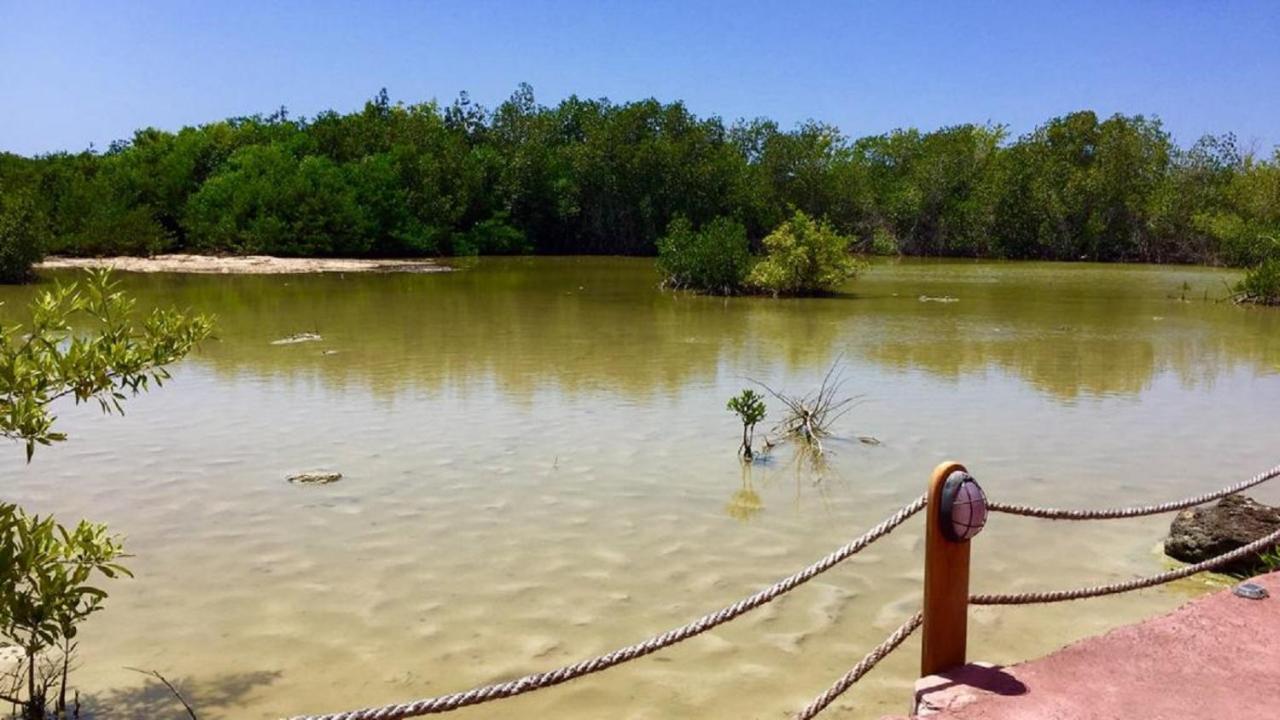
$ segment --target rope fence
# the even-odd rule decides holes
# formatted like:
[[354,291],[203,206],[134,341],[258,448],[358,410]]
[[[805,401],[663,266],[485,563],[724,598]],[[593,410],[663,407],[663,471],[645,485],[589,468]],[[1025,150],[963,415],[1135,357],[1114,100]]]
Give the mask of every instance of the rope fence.
[[298,716],[291,720],[396,720],[446,712],[468,706],[514,696],[556,685],[636,659],[696,636],[769,602],[837,565],[886,535],[925,507],[925,499],[923,495],[880,522],[861,536],[800,571],[742,600],[687,624],[627,647],[550,671],[532,674],[511,681],[479,687],[467,691],[400,704],[315,716]]
[[990,511],[1035,518],[1055,520],[1098,520],[1132,518],[1158,514],[1181,510],[1200,505],[1242,492],[1270,480],[1280,476],[1280,466],[1276,466],[1249,479],[1214,492],[1159,504],[1132,507],[1097,510],[1088,510],[1045,508],[995,502],[989,502],[987,507]]
[[797,714],[797,720],[809,720],[821,712],[906,640],[923,622],[923,612],[918,612],[892,633],[848,672]]
[[971,596],[970,603],[979,605],[1011,605],[1052,603],[1098,597],[1143,589],[1171,582],[1214,569],[1240,558],[1256,555],[1280,544],[1280,529],[1244,546],[1202,562],[1156,575],[1110,584],[1065,590],[1004,594],[988,594]]
[[[321,715],[300,715],[288,720],[398,720],[446,712],[551,687],[643,657],[703,633],[770,602],[843,562],[883,537],[925,508],[927,496],[921,495],[860,536],[798,572],[731,605],[646,640],[566,666],[460,692],[403,703]],[[1152,587],[1211,570],[1238,559],[1263,552],[1280,544],[1280,530],[1246,545],[1205,561],[1156,575],[1114,583],[1073,589],[1005,594],[982,594],[970,596],[969,602],[978,605],[1014,605],[1052,603],[1097,597]],[[1132,518],[1185,509],[1247,490],[1280,475],[1280,465],[1247,480],[1207,494],[1161,504],[1099,510],[1072,510],[988,502],[991,511],[1050,520],[1082,520]],[[923,623],[923,613],[917,612],[855,664],[852,668],[796,715],[797,720],[811,720],[907,640]]]

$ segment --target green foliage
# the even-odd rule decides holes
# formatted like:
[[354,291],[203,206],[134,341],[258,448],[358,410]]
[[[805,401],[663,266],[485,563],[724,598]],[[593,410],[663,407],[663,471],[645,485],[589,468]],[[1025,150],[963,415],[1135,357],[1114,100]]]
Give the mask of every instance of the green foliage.
[[1261,304],[1280,305],[1280,257],[1273,257],[1265,260],[1257,266],[1248,271],[1244,279],[1237,285],[1236,290],[1242,300]]
[[763,420],[766,414],[766,407],[760,394],[751,389],[744,389],[739,395],[730,399],[727,404],[727,409],[739,416],[745,426],[752,426]]
[[739,290],[752,264],[745,227],[740,223],[728,217],[716,218],[697,231],[684,216],[677,216],[668,226],[666,235],[658,240],[658,267],[664,278],[664,284],[674,288],[693,289],[728,295]]
[[16,283],[30,279],[32,265],[42,259],[46,240],[45,223],[30,198],[24,195],[6,195],[0,189],[0,283]]
[[134,318],[134,302],[120,292],[107,271],[89,273],[84,283],[58,286],[39,295],[32,305],[30,325],[0,325],[0,437],[25,442],[28,462],[36,447],[65,439],[65,435],[54,430],[49,404],[68,395],[78,403],[96,400],[105,413],[120,412],[126,396],[147,390],[151,384],[161,385],[169,376],[164,366],[179,360],[211,332],[211,319],[158,308],[140,320]]
[[901,250],[897,238],[889,231],[883,228],[877,228],[872,231],[872,236],[870,249],[872,254],[883,256],[895,256],[901,254]]
[[216,122],[171,133],[147,128],[101,152],[25,158],[0,154],[0,197],[27,197],[36,206],[28,218],[49,230],[48,252],[67,254],[150,253],[162,251],[385,256],[527,252],[652,254],[676,217],[702,230],[718,217],[735,217],[754,244],[799,210],[854,239],[859,249],[884,254],[1258,264],[1258,238],[1280,233],[1280,157],[1256,158],[1238,150],[1233,135],[1207,136],[1184,150],[1154,118],[1077,112],[1051,119],[1022,137],[1010,138],[1001,125],[958,125],[927,132],[910,128],[855,140],[827,123],[808,121],[788,130],[759,117],[727,125],[717,117],[698,118],[681,103],[569,98],[552,107],[538,105],[529,86],[524,85],[492,111],[461,97],[451,105],[392,103],[384,91],[354,112],[293,119],[284,111]]
[[[180,359],[211,332],[211,320],[161,308],[135,321],[133,301],[120,292],[107,271],[89,273],[83,283],[57,287],[38,296],[31,306],[28,326],[0,325],[0,436],[25,443],[28,463],[37,445],[49,445],[66,437],[54,428],[50,405],[60,398],[71,397],[78,403],[96,399],[104,413],[121,412],[123,400],[169,378],[164,366]],[[104,526],[83,521],[69,528],[48,517],[31,516],[13,504],[0,503],[0,639],[23,649],[24,698],[16,698],[17,686],[5,698],[20,706],[24,720],[67,716],[67,681],[80,624],[103,607],[107,594],[98,581],[131,574],[119,561],[123,545]],[[61,662],[49,666],[47,654],[55,649],[61,652]],[[54,682],[60,683],[56,699],[49,696]]]
[[[53,518],[32,516],[12,504],[0,505],[0,637],[22,649],[23,662],[18,671],[26,676],[26,695],[21,704],[24,718],[67,717],[66,677],[81,623],[102,609],[108,593],[98,586],[101,580],[132,575],[119,561],[124,549],[119,539],[109,535],[105,526],[82,521],[70,529],[55,522]],[[61,650],[62,657],[52,673],[42,671],[40,661],[52,649]],[[56,698],[50,698],[51,684],[60,678],[62,686]]]
[[864,267],[863,263],[850,254],[850,239],[836,233],[826,222],[816,221],[798,210],[793,217],[769,234],[763,242],[767,254],[752,270],[747,280],[752,287],[774,295],[800,295],[833,292],[855,276]]
[[466,232],[455,234],[452,243],[452,255],[460,256],[479,255],[517,255],[530,253],[532,248],[524,234],[511,226],[505,214],[498,214],[476,224]]
[[739,395],[730,399],[727,404],[727,409],[737,415],[743,424],[743,434],[740,452],[746,458],[752,457],[752,447],[754,428],[766,415],[766,407],[762,396],[758,393],[751,389],[744,389]]

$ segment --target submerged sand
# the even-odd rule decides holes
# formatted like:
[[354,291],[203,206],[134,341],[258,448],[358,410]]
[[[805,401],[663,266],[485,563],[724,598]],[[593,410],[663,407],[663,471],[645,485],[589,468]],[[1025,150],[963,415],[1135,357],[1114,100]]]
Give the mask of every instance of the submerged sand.
[[242,256],[212,256],[185,254],[165,254],[149,257],[119,256],[115,257],[85,258],[49,257],[37,265],[37,269],[74,269],[107,268],[128,272],[157,273],[248,274],[284,274],[338,272],[444,272],[452,269],[431,259],[364,259],[342,258],[286,258],[262,255]]

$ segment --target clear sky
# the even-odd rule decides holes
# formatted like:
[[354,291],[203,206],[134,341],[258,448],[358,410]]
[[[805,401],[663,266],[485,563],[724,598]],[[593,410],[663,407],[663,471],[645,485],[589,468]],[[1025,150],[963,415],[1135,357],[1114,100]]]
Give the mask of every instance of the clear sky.
[[28,154],[105,145],[145,125],[168,129],[287,106],[294,115],[357,108],[385,85],[394,101],[452,100],[461,89],[489,107],[501,101],[523,80],[534,86],[539,102],[551,104],[571,94],[622,101],[647,97],[685,101],[695,113],[736,117],[769,116],[788,126],[809,117],[834,123],[851,135],[873,134],[908,125],[928,129],[963,122],[999,122],[1022,134],[1049,117],[1077,109],[1158,115],[1183,145],[1206,132],[1235,131],[1244,145],[1268,153],[1280,140],[1280,0],[1253,2],[1208,1],[1016,2],[699,2],[575,0],[364,2],[57,2],[53,0],[0,0],[0,149]]

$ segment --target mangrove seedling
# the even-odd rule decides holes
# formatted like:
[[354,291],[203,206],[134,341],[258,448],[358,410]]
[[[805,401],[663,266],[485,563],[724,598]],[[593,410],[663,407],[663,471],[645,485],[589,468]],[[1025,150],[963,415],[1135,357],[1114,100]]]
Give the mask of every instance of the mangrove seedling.
[[760,394],[751,389],[744,389],[739,395],[730,399],[727,404],[727,409],[735,413],[742,422],[743,426],[742,442],[740,448],[740,453],[744,459],[750,460],[753,456],[752,447],[754,436],[754,428],[757,423],[764,419],[766,412],[766,407]]

